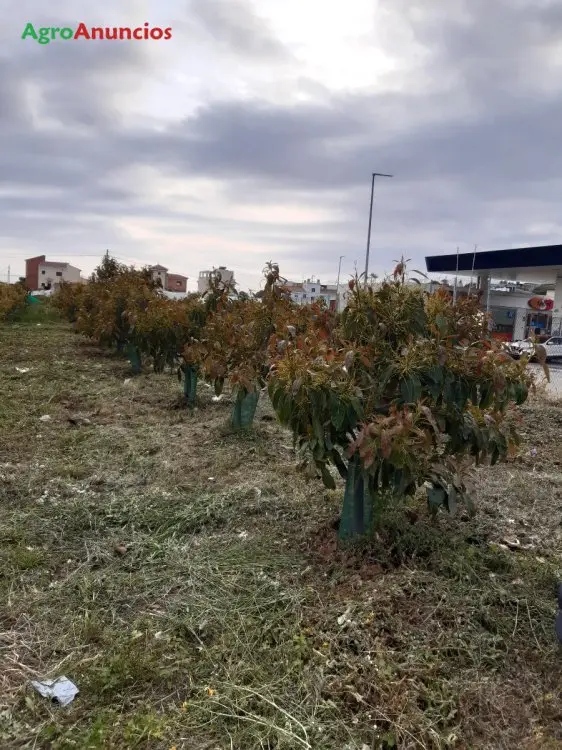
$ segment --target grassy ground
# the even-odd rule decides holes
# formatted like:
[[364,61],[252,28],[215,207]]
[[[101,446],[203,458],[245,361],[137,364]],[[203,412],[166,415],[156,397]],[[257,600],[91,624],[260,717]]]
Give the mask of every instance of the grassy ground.
[[[539,403],[522,409],[525,444],[515,461],[478,474],[475,491],[480,514],[474,519],[442,517],[432,526],[421,503],[389,516],[369,550],[337,551],[331,524],[341,497],[295,471],[290,436],[275,423],[268,403],[262,398],[253,435],[235,436],[227,431],[228,397],[216,404],[209,389],[200,388],[201,407],[191,416],[182,408],[177,380],[169,374],[130,378],[126,362],[85,342],[60,323],[36,318],[0,329],[0,748],[143,748],[189,750],[320,750],[413,748],[562,748],[562,661],[553,632],[556,579],[562,575],[562,408]],[[68,708],[53,707],[29,687],[29,680],[65,675],[77,683],[81,693]]]

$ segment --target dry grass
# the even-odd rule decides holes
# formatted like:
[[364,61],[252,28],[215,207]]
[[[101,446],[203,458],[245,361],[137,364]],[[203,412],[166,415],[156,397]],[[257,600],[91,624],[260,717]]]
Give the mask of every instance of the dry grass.
[[[525,445],[511,464],[480,472],[477,485],[478,518],[443,518],[433,527],[421,506],[389,514],[369,550],[336,551],[331,525],[340,497],[295,472],[290,436],[275,423],[266,399],[260,404],[255,432],[239,437],[225,429],[229,402],[213,403],[209,389],[200,388],[201,407],[193,416],[181,407],[178,382],[168,374],[130,378],[126,362],[83,341],[62,324],[37,323],[0,328],[0,592],[0,748],[139,748],[199,750],[453,748],[562,748],[561,663],[553,632],[555,582],[562,573],[562,408],[536,402],[523,410]],[[67,709],[54,708],[29,688],[29,679],[64,674],[76,682],[81,693]],[[516,536],[525,548],[513,552],[504,545]]]

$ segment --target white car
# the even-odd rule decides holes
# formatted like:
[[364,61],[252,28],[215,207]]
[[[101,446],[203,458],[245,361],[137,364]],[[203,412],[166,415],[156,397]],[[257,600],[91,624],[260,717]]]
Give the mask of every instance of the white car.
[[511,343],[509,350],[511,355],[518,358],[525,354],[532,354],[535,347],[540,346],[545,348],[547,361],[558,357],[562,358],[562,336],[555,336],[540,344],[529,339],[524,340]]
[[547,360],[562,357],[562,336],[553,336],[541,345],[544,346],[546,350],[546,356]]

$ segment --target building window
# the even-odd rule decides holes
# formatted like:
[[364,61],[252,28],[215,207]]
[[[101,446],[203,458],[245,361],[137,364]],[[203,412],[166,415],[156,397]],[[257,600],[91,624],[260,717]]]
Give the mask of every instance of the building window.
[[57,277],[62,277],[63,274],[61,273],[63,272],[57,271],[56,274]]
[[314,293],[316,292],[314,291],[316,291],[314,287],[312,289],[311,287],[311,292]]
[[42,270],[41,273],[43,275],[45,275],[46,271],[45,273],[45,270]]
[[180,281],[176,281],[176,285],[177,287],[181,287],[181,283]]

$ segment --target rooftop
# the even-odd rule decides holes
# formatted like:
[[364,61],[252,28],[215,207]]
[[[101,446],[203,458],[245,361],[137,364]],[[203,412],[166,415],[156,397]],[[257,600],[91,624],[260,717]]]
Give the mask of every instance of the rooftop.
[[558,275],[562,276],[562,244],[554,245],[528,247],[488,251],[454,254],[438,255],[426,257],[426,268],[428,272],[440,274],[444,273],[457,274],[461,276],[479,275],[484,272],[492,277],[508,280],[550,281]]

